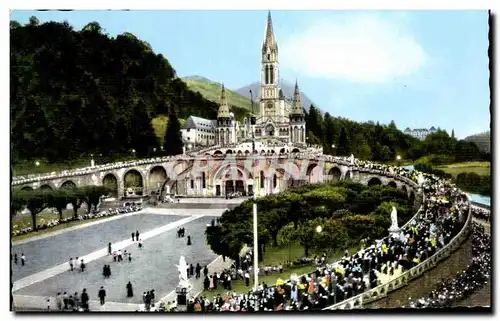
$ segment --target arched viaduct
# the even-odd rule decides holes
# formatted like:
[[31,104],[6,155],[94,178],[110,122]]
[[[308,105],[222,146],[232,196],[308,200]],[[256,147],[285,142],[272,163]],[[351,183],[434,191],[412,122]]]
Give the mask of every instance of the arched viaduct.
[[411,197],[415,195],[415,184],[409,180],[395,175],[391,176],[386,172],[372,170],[365,168],[359,168],[344,160],[333,156],[283,155],[235,155],[228,154],[223,157],[206,155],[193,157],[187,156],[166,157],[102,165],[94,167],[48,174],[27,178],[14,176],[12,185],[25,189],[53,189],[91,185],[104,185],[110,188],[118,198],[133,194],[138,195],[150,195],[158,192],[189,196],[224,196],[234,190],[247,195],[255,194],[261,196],[278,193],[290,187],[336,180],[351,180],[367,185],[374,185],[378,184],[389,185],[404,191]]

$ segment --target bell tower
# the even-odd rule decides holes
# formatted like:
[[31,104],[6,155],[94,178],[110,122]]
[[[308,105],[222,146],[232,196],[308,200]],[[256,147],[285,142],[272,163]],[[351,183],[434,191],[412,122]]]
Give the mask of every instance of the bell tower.
[[265,122],[270,117],[277,116],[279,113],[279,91],[278,84],[279,76],[278,53],[278,47],[274,35],[271,14],[269,10],[268,16],[265,37],[262,47],[261,69],[260,114]]

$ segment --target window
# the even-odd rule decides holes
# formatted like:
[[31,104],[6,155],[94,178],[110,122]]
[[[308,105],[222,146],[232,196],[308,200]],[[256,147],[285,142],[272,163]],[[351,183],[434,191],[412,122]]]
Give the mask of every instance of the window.
[[273,188],[276,188],[277,186],[277,176],[278,175],[274,174],[273,179]]
[[264,173],[262,170],[260,173],[260,188],[264,188]]
[[206,188],[206,179],[205,172],[203,172],[202,175],[202,187],[205,188]]
[[270,60],[270,54],[267,54],[267,59]]
[[194,187],[194,180],[191,180],[190,183],[191,189],[195,188]]

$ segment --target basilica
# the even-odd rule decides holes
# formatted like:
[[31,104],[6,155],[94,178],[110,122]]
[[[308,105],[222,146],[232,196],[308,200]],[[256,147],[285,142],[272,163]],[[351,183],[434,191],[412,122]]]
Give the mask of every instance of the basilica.
[[294,94],[291,103],[287,102],[279,85],[278,45],[274,35],[271,16],[269,12],[265,35],[261,50],[261,81],[259,97],[259,110],[252,117],[244,118],[241,122],[236,120],[227,102],[225,89],[222,85],[220,103],[216,120],[209,120],[194,116],[190,116],[186,121],[185,128],[182,129],[182,137],[188,149],[211,151],[215,153],[224,153],[228,151],[242,153],[247,153],[252,149],[262,152],[279,153],[307,151],[305,115],[300,99],[300,93],[297,81],[295,85]]

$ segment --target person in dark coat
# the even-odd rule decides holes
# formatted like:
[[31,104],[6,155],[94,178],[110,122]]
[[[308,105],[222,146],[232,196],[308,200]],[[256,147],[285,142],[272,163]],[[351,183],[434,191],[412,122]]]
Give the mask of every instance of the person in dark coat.
[[17,253],[15,254],[14,255],[14,262],[17,266],[18,262],[18,257]]
[[104,290],[103,286],[101,286],[99,292],[98,291],[98,296],[100,300],[100,304],[103,305],[105,304],[106,291]]
[[195,269],[196,274],[196,278],[200,278],[201,267],[198,262],[197,265]]
[[187,237],[187,244],[189,247],[192,243],[191,242],[191,238],[189,234]]
[[85,268],[85,264],[83,259],[81,259],[81,263],[80,268],[81,268],[81,272],[84,272]]
[[129,253],[128,256],[128,261],[131,262],[132,258],[131,257],[131,253]]
[[209,290],[209,286],[210,282],[208,277],[205,273],[205,277],[203,282],[204,290],[207,291]]
[[203,271],[205,278],[208,274],[208,268],[206,265],[203,270]]
[[107,265],[104,265],[103,268],[103,272],[102,272],[104,277],[107,278],[108,277],[107,270]]
[[24,253],[22,253],[21,256],[21,265],[24,266],[25,265],[25,261],[26,259]]
[[136,231],[136,235],[135,233],[136,239],[137,240],[139,240],[139,233],[137,229]]
[[88,311],[89,308],[88,303],[89,299],[88,295],[86,291],[86,288],[84,288],[82,292],[80,300],[82,304],[82,308],[87,311]]
[[189,271],[189,275],[192,276],[194,275],[194,267],[192,263],[190,265]]
[[139,240],[138,243],[138,247],[141,248],[142,248],[142,240]]
[[111,255],[112,253],[112,247],[111,249],[112,244],[110,241],[108,244],[108,255]]
[[135,241],[135,236],[134,232],[131,233],[132,241]]
[[133,297],[133,288],[131,282],[129,281],[126,286],[127,292],[127,297]]

